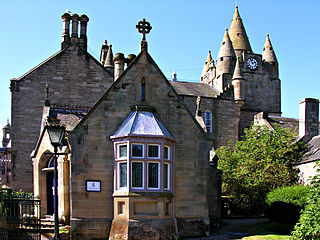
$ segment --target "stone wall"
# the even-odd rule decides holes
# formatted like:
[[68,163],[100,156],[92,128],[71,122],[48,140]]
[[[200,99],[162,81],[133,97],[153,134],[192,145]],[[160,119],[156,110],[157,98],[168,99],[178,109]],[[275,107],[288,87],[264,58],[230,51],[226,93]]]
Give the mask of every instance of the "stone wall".
[[[73,218],[79,219],[101,217],[109,218],[113,216],[112,205],[113,181],[113,162],[114,156],[113,145],[109,137],[113,135],[120,125],[126,118],[130,112],[130,106],[141,103],[141,82],[144,77],[146,84],[146,100],[144,104],[151,105],[156,108],[156,114],[175,140],[174,181],[174,216],[181,219],[191,219],[195,217],[207,219],[211,213],[217,213],[217,189],[211,187],[216,181],[216,170],[209,165],[209,152],[213,143],[206,135],[194,118],[175,94],[172,86],[161,73],[148,54],[143,52],[106,93],[73,132],[72,137],[72,164],[71,168],[72,188],[72,208],[71,213]],[[85,180],[89,178],[95,180],[101,180],[101,193],[87,193],[84,188]],[[153,219],[161,219],[158,215]]]
[[32,164],[30,156],[39,136],[40,126],[45,96],[45,85],[49,84],[49,98],[52,103],[63,105],[92,106],[111,84],[114,80],[109,73],[105,71],[100,63],[95,60],[89,54],[72,44],[70,47],[54,55],[20,78],[11,80],[12,104],[11,116],[12,118],[12,171],[13,187],[17,190],[21,189],[28,192],[32,192]]

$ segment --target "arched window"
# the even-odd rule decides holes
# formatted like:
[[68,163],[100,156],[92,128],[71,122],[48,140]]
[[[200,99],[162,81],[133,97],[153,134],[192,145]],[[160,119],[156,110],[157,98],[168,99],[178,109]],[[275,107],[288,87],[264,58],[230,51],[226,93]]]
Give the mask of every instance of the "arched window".
[[146,101],[146,82],[144,78],[143,78],[141,82],[141,101]]
[[205,113],[205,124],[207,131],[208,132],[212,132],[212,112],[210,110],[206,110]]

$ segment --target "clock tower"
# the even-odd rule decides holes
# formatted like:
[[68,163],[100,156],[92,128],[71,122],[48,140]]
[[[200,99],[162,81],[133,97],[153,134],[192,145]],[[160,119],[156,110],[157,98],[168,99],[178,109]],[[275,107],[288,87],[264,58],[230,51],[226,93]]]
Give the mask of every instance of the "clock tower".
[[[238,7],[236,7],[233,19],[229,29],[225,33],[216,62],[216,69],[205,67],[209,71],[206,72],[202,71],[201,82],[210,84],[222,93],[228,85],[233,85],[235,94],[241,93],[241,102],[236,99],[241,105],[241,113],[239,126],[241,136],[243,132],[243,129],[249,127],[255,114],[262,111],[274,115],[281,116],[281,102],[280,81],[278,71],[278,62],[270,41],[269,35],[267,35],[266,41],[261,54],[253,52],[246,31],[239,13]],[[240,69],[245,83],[241,84],[234,84],[233,77],[237,60]]]

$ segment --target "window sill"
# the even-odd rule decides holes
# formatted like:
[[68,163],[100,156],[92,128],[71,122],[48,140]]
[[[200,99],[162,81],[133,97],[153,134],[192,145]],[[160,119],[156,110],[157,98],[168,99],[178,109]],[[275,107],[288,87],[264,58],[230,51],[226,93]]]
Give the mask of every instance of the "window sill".
[[111,196],[116,197],[173,197],[173,193],[169,192],[116,192]]

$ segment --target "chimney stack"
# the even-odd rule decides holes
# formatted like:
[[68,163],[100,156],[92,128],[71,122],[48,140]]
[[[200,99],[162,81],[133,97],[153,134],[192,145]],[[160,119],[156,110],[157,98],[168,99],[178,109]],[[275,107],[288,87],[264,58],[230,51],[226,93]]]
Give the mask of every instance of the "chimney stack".
[[77,14],[73,14],[72,17],[72,27],[71,42],[74,43],[78,43],[78,33],[79,19],[79,15]]
[[89,20],[89,18],[84,14],[83,13],[80,17],[80,45],[83,49],[87,50],[87,24]]
[[124,54],[122,53],[116,53],[114,59],[113,57],[114,65],[114,81],[116,81],[120,75],[124,72],[124,67],[125,61]]
[[68,46],[69,46],[70,42],[70,21],[71,17],[69,13],[64,13],[61,17],[63,20],[63,29],[62,38],[61,47],[62,49]]
[[317,99],[310,98],[306,98],[302,100],[301,100],[299,104],[299,136],[300,138],[304,137],[304,141],[308,141],[313,137],[318,135],[319,133],[319,100]]
[[108,47],[107,40],[104,40],[104,42],[101,48],[100,61],[101,64],[104,65],[105,61],[108,51],[109,45]]

